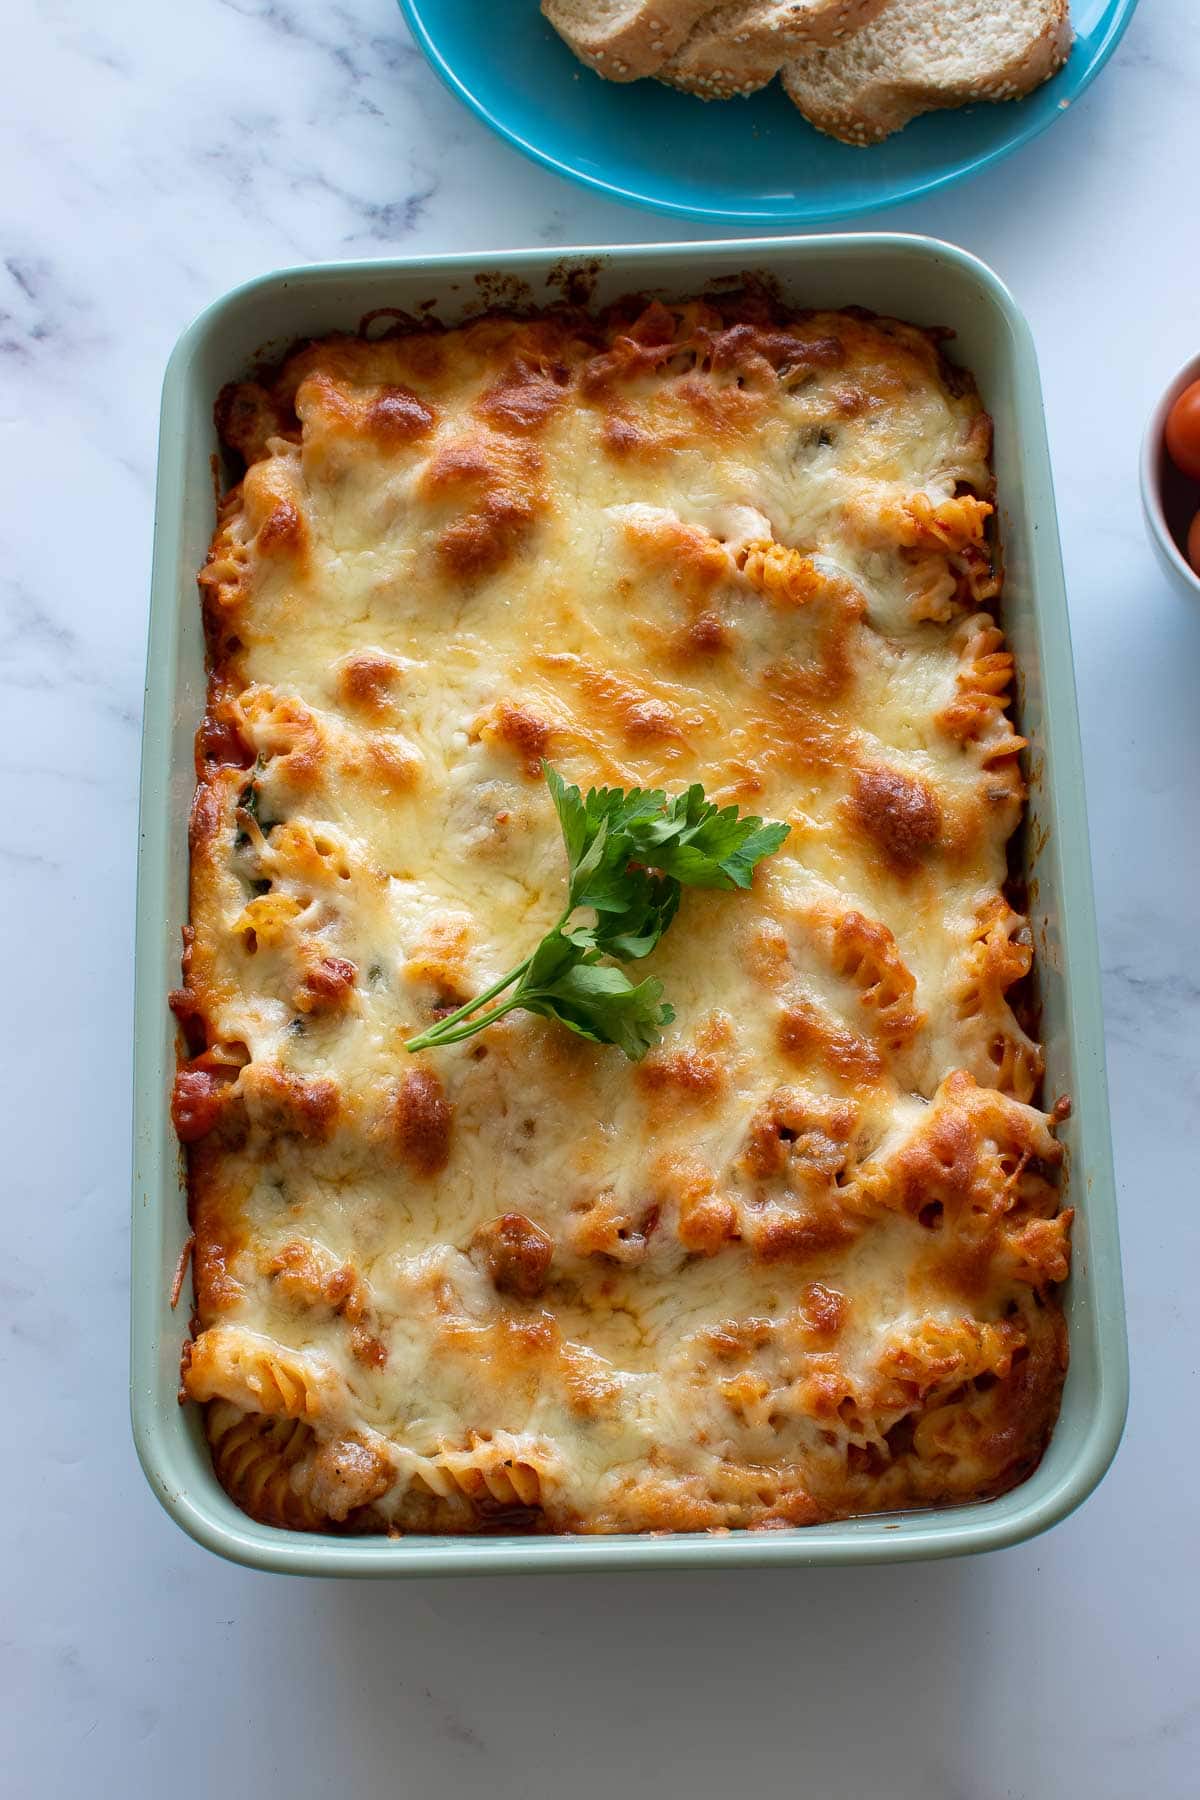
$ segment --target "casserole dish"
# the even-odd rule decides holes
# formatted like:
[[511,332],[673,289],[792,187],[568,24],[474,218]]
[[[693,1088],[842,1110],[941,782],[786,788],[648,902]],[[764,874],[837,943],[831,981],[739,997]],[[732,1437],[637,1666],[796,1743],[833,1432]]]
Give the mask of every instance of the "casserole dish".
[[[1066,1515],[1097,1483],[1117,1447],[1126,1401],[1125,1355],[1091,889],[1068,629],[1036,368],[1027,326],[1000,283],[981,263],[931,240],[885,236],[540,253],[319,267],[265,277],[216,303],[183,336],[169,364],[164,392],[143,762],[135,1080],[133,1398],[135,1440],[152,1487],[180,1524],[208,1547],[253,1566],[307,1574],[415,1574],[899,1560],[999,1547],[1030,1536]],[[294,1534],[246,1519],[213,1476],[198,1416],[177,1406],[179,1352],[187,1316],[170,1310],[172,1275],[187,1237],[179,1156],[166,1109],[176,1055],[165,995],[175,984],[187,891],[184,821],[192,785],[192,734],[203,711],[203,643],[193,584],[212,526],[213,399],[224,384],[295,339],[355,325],[366,312],[391,307],[455,320],[492,304],[542,303],[584,279],[598,306],[629,290],[693,293],[748,271],[766,275],[797,305],[857,305],[957,331],[956,354],[974,373],[993,416],[1008,580],[1004,617],[1018,664],[1018,722],[1032,742],[1026,873],[1039,962],[1047,1095],[1070,1094],[1074,1110],[1062,1133],[1067,1155],[1066,1200],[1077,1208],[1074,1272],[1066,1300],[1073,1358],[1058,1427],[1042,1464],[1025,1484],[1000,1498],[966,1508],[868,1517],[798,1530],[711,1536],[567,1538],[410,1536],[394,1541]]]

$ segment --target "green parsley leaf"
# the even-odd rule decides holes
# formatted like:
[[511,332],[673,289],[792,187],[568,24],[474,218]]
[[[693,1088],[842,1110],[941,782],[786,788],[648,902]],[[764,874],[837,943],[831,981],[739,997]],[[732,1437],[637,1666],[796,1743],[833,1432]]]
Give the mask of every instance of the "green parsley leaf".
[[697,783],[671,801],[662,814],[647,821],[638,818],[630,822],[627,835],[637,857],[686,885],[722,889],[749,888],[756,862],[779,849],[791,829],[785,824],[764,822],[760,817],[740,815],[735,804],[722,809],[705,799],[703,788]]
[[653,817],[667,805],[666,794],[656,790],[590,789],[585,799],[577,786],[569,786],[551,765],[543,763],[543,772],[558,813],[573,877],[600,833],[617,837],[632,819],[640,816]]
[[590,951],[572,964],[565,965],[550,981],[535,981],[533,967],[514,997],[514,1005],[558,1021],[583,1038],[620,1047],[631,1060],[640,1060],[675,1016],[673,1007],[661,1001],[663,986],[658,978],[649,978],[634,986],[616,965],[601,963],[598,952]]
[[567,904],[562,916],[529,957],[481,994],[407,1043],[411,1052],[462,1041],[518,1008],[554,1019],[588,1040],[619,1046],[631,1060],[640,1060],[676,1014],[662,998],[662,983],[652,976],[635,986],[606,956],[622,962],[641,960],[654,950],[676,915],[683,885],[731,890],[749,887],[756,862],[778,849],[788,835],[788,826],[740,816],[735,805],[722,809],[707,800],[699,783],[671,799],[661,790],[590,789],[585,796],[545,763],[544,774],[559,818],[568,860]]

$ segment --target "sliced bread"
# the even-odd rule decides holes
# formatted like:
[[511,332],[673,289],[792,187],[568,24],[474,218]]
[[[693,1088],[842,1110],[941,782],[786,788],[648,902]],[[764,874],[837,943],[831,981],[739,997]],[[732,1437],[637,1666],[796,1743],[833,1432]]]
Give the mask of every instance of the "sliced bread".
[[684,40],[702,15],[712,9],[713,0],[541,0],[541,12],[580,59],[609,80],[624,82],[653,74]]
[[814,44],[831,44],[856,31],[882,10],[888,0],[736,0],[718,6],[701,18],[678,49],[657,72],[659,80],[709,100],[754,93],[772,80],[784,62]]
[[854,146],[879,142],[923,112],[981,101],[999,101],[1020,97],[1050,78],[1065,62],[1072,41],[1067,0],[937,0],[891,0],[880,16],[852,37],[833,46],[808,48],[783,66],[783,87],[806,118],[820,130]]

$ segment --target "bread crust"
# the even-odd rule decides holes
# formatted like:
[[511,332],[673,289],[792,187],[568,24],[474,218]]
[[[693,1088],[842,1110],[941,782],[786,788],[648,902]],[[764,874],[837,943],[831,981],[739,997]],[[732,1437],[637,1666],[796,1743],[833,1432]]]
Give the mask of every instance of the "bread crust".
[[[923,113],[980,102],[997,102],[1023,97],[1052,77],[1065,63],[1073,42],[1068,0],[1053,0],[1040,30],[1015,52],[996,65],[958,80],[921,79],[896,73],[881,60],[878,72],[855,82],[841,65],[842,46],[825,49],[815,47],[783,65],[782,80],[786,93],[810,123],[820,131],[852,146],[865,147],[882,141]],[[893,0],[897,13],[904,7]]]
[[645,0],[630,5],[623,20],[589,27],[579,21],[568,0],[541,0],[541,13],[579,59],[609,81],[628,82],[654,74],[684,41],[702,16],[713,9],[713,0]]
[[888,0],[738,0],[733,4],[721,4],[699,21],[674,55],[658,71],[659,80],[707,100],[749,95],[770,83],[788,58],[813,45],[831,45],[862,28],[883,9]]

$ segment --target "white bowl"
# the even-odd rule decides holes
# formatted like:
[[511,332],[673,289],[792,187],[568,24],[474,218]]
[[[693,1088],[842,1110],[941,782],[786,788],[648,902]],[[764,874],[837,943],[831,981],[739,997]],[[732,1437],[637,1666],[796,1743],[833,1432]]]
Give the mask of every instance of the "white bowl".
[[[1200,599],[1200,576],[1192,569],[1170,530],[1163,504],[1164,475],[1170,475],[1171,467],[1166,449],[1164,436],[1167,417],[1176,399],[1193,382],[1200,379],[1200,354],[1182,368],[1164,392],[1147,425],[1141,450],[1140,469],[1141,492],[1148,532],[1160,563],[1168,577],[1181,592]],[[1196,505],[1200,511],[1200,487],[1198,483]]]

